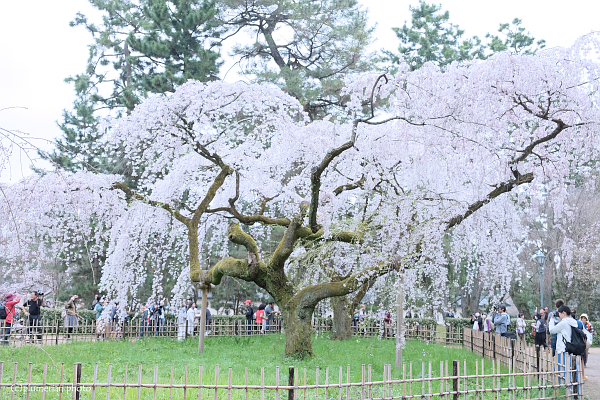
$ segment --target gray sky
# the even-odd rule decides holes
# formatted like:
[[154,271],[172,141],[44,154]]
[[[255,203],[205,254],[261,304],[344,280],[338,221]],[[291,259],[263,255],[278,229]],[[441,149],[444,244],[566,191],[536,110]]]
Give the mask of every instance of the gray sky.
[[[70,108],[75,96],[72,87],[64,82],[65,77],[83,72],[87,56],[87,47],[92,38],[81,28],[70,28],[69,24],[78,10],[88,16],[96,13],[86,0],[62,0],[58,1],[38,0],[22,1],[0,0],[0,108],[20,106],[28,109],[12,109],[0,111],[0,127],[29,133],[39,147],[46,149],[53,148],[48,142],[62,135],[56,121],[60,120],[62,109]],[[537,39],[546,39],[547,47],[570,46],[578,36],[600,29],[600,0],[583,0],[570,2],[555,0],[506,0],[502,1],[472,0],[442,0],[443,10],[450,10],[450,21],[465,30],[465,36],[478,35],[482,37],[488,32],[496,32],[500,23],[508,22],[517,17],[523,20],[523,25]],[[395,50],[399,43],[390,27],[403,25],[404,21],[410,19],[409,4],[416,5],[418,0],[405,1],[397,0],[361,0],[369,9],[371,23],[377,23],[375,50],[382,48]],[[9,168],[1,173],[0,181],[14,181],[30,173],[28,166],[32,163],[21,155],[15,153]],[[223,73],[228,69],[226,64],[222,69]]]

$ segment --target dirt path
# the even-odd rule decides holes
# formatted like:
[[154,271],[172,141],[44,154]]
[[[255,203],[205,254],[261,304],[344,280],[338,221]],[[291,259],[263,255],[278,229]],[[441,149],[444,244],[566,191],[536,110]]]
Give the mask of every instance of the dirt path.
[[585,374],[588,378],[585,382],[583,388],[583,392],[587,400],[600,400],[600,348],[590,348],[589,353],[589,357],[586,369]]

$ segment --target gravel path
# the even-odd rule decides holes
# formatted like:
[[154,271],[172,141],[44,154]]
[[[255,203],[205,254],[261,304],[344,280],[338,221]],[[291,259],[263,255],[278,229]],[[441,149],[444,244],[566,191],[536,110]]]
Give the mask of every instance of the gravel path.
[[588,400],[600,400],[600,348],[590,348],[589,353],[589,357],[586,369],[585,374],[588,378],[585,382],[583,388],[584,397]]

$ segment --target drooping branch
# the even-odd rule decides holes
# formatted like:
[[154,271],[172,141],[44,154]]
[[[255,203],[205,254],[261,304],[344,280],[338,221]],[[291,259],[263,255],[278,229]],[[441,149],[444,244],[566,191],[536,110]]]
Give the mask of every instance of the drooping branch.
[[184,216],[176,210],[175,210],[168,204],[148,199],[148,198],[136,192],[128,187],[125,183],[121,182],[115,182],[111,187],[112,190],[116,189],[120,190],[126,194],[126,195],[135,199],[141,201],[154,207],[162,208],[169,212],[175,218],[187,226],[190,223],[191,219]]
[[502,194],[507,193],[522,184],[533,182],[534,177],[533,173],[527,173],[525,174],[519,174],[517,178],[501,183],[482,200],[479,200],[469,205],[467,211],[450,219],[446,224],[445,230],[447,231],[459,224],[475,212]]

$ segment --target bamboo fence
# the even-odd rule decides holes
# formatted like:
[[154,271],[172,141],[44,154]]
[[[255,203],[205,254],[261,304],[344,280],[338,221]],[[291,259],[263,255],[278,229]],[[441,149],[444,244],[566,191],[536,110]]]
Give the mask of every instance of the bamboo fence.
[[[139,318],[129,323],[122,323],[81,320],[78,326],[70,328],[64,326],[64,321],[61,317],[56,319],[42,319],[40,325],[30,326],[28,320],[24,325],[16,324],[9,328],[4,328],[0,323],[0,343],[16,346],[32,344],[55,345],[76,341],[125,340],[131,341],[150,336],[156,337],[183,338],[199,335],[199,324],[187,322],[180,326],[172,320],[154,324],[141,321]],[[272,333],[284,333],[284,325],[281,319],[277,319],[267,328],[253,322],[249,325],[246,320],[236,319],[214,319],[207,327],[207,336],[235,336],[264,335]],[[447,345],[463,345],[463,329],[458,327],[443,326],[430,324],[420,324],[412,322],[406,324],[404,331],[406,338],[434,342]],[[352,325],[353,335],[365,337],[377,337],[395,339],[395,324],[385,324],[377,320],[369,320],[361,324]],[[331,324],[328,320],[314,319],[313,330],[317,335],[333,331]]]
[[42,364],[41,373],[32,374],[34,368],[31,362],[22,366],[0,363],[0,398],[53,399],[180,399],[240,399],[337,400],[414,399],[508,399],[512,400],[529,399],[583,398],[579,379],[581,375],[576,358],[568,356],[564,371],[556,364],[550,370],[532,371],[529,363],[524,364],[525,371],[520,371],[509,361],[508,368],[502,369],[500,359],[479,361],[469,371],[466,361],[440,361],[439,368],[431,362],[404,363],[401,370],[383,364],[383,374],[375,376],[372,365],[362,365],[358,379],[351,379],[350,366],[335,368],[316,369],[307,380],[307,368],[289,367],[286,371],[276,366],[272,372],[261,367],[258,382],[250,382],[248,368],[234,371],[231,367],[221,370],[219,365],[209,371],[201,365],[196,368],[185,365],[182,371],[176,371],[173,365],[160,371],[158,365],[146,372],[143,365],[124,367],[122,375],[113,374],[112,363],[102,370],[97,363],[84,370],[81,363],[74,364],[71,372],[64,364],[54,365]]

